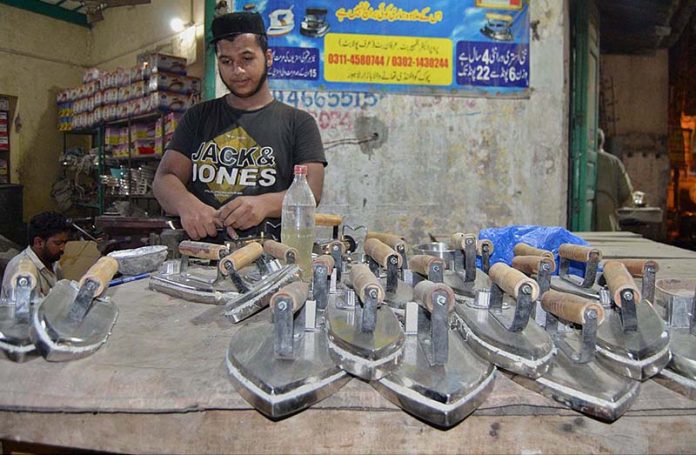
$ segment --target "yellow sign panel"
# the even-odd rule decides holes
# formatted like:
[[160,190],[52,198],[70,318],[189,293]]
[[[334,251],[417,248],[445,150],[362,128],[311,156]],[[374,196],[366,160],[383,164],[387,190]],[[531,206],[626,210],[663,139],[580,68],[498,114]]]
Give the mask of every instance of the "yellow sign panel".
[[482,8],[502,9],[519,10],[523,9],[523,0],[476,0],[476,6]]
[[451,85],[453,76],[453,47],[451,39],[435,38],[330,33],[325,36],[324,47],[324,77],[326,81],[339,82],[383,84],[400,84],[446,86]]

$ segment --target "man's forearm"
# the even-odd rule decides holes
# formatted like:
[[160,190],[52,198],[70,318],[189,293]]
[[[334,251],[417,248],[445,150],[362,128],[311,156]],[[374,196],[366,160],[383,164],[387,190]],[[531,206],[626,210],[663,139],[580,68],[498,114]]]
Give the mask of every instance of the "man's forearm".
[[188,190],[178,177],[172,174],[165,174],[156,179],[153,185],[153,192],[161,207],[168,213],[174,215],[180,215],[181,207],[193,203],[197,203],[198,199],[192,194]]

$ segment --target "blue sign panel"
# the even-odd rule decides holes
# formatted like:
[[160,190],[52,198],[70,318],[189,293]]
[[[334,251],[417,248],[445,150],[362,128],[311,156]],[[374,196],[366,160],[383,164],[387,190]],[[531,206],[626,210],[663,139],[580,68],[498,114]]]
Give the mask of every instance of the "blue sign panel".
[[234,2],[235,10],[257,11],[263,16],[274,57],[269,75],[274,90],[317,90],[356,91],[460,95],[527,95],[530,83],[529,22],[529,0],[396,0],[392,1],[364,0],[258,0]]

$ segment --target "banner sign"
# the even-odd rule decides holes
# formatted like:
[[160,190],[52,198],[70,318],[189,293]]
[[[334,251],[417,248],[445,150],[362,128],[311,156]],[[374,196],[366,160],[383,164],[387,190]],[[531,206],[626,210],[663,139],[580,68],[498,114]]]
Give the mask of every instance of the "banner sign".
[[530,73],[528,0],[398,0],[388,1],[366,0],[260,0],[235,2],[235,10],[257,11],[263,16],[274,57],[269,74],[273,89],[359,91],[460,95],[483,94],[526,94],[529,87]]

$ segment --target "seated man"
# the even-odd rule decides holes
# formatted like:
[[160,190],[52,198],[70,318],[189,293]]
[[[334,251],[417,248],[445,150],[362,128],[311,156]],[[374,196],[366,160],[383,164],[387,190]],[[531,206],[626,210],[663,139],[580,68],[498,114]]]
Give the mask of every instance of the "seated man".
[[70,228],[69,222],[64,216],[54,212],[43,212],[31,218],[28,227],[28,236],[29,246],[12,259],[8,264],[3,277],[1,299],[10,299],[10,279],[17,271],[18,265],[22,257],[29,258],[37,268],[37,291],[40,297],[46,296],[51,288],[63,277],[59,262],[60,258],[64,252],[65,246],[69,238]]
[[632,205],[631,197],[633,192],[631,181],[620,158],[607,152],[603,148],[605,139],[603,130],[599,129],[598,134],[597,178],[595,200],[595,211],[594,222],[596,231],[616,231],[620,230],[616,212],[618,208]]

